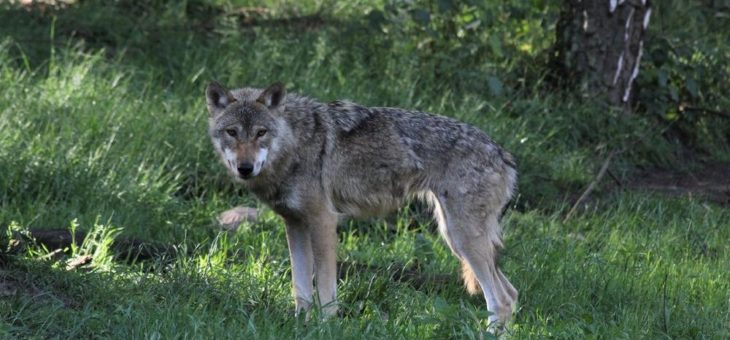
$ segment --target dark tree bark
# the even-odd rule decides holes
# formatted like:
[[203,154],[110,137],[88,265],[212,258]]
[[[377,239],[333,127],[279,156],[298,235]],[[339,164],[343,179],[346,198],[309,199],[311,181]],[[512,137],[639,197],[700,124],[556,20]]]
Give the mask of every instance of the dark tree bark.
[[632,87],[638,73],[644,43],[643,39],[651,17],[651,0],[565,0],[556,29],[556,43],[552,63],[557,76],[558,83],[564,86],[576,86],[585,94],[592,96],[600,96],[606,99],[609,104],[629,112],[635,91]]

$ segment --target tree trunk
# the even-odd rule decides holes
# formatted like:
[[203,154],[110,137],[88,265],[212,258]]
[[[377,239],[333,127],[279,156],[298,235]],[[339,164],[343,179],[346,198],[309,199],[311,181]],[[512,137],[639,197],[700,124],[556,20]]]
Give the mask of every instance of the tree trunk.
[[556,29],[556,44],[552,62],[560,84],[576,86],[586,95],[603,97],[610,104],[628,112],[635,95],[631,87],[638,74],[643,46],[643,40],[651,14],[651,0],[565,0]]

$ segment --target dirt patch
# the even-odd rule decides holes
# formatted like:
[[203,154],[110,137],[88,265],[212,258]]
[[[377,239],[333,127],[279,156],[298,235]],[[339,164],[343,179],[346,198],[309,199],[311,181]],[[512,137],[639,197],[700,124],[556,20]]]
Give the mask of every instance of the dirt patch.
[[696,169],[691,170],[669,169],[655,169],[643,171],[637,176],[628,181],[625,186],[630,189],[649,191],[661,193],[674,196],[682,196],[699,197],[717,203],[725,205],[730,205],[730,163],[716,163],[712,164],[704,164]]

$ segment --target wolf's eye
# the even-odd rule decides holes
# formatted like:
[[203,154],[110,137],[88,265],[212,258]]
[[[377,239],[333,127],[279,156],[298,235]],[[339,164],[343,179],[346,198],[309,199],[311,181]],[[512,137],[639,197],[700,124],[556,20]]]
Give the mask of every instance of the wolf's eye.
[[234,129],[226,129],[225,131],[228,135],[232,137],[236,137],[237,135],[237,131]]
[[267,132],[267,130],[265,129],[260,129],[262,130],[258,130],[256,135],[257,137],[258,138],[263,137]]

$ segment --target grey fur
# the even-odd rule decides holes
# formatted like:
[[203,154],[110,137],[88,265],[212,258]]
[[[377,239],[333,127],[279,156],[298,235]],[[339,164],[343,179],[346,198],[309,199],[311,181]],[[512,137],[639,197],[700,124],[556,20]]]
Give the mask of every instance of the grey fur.
[[[496,266],[497,251],[502,245],[499,215],[513,195],[517,174],[513,156],[501,148],[479,129],[447,117],[396,108],[368,107],[345,101],[337,101],[326,104],[297,94],[288,94],[278,82],[265,90],[246,88],[230,91],[215,82],[207,90],[211,137],[214,145],[234,177],[285,219],[292,261],[295,299],[298,310],[307,310],[316,299],[312,290],[311,275],[315,275],[320,303],[329,314],[336,310],[336,283],[334,251],[337,242],[335,230],[338,217],[345,215],[357,217],[385,214],[400,207],[405,200],[414,197],[424,199],[433,205],[440,232],[454,253],[461,261],[468,290],[473,293],[482,287],[494,325],[508,321],[518,294]],[[254,177],[242,179],[238,170],[241,162],[261,162],[261,170]]]

